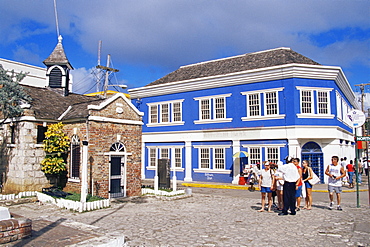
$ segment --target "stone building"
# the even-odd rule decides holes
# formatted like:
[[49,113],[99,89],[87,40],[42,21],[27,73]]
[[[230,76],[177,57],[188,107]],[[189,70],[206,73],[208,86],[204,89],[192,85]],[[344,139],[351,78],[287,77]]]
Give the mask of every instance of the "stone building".
[[[40,163],[46,155],[41,145],[48,125],[59,122],[64,122],[64,132],[71,138],[71,147],[67,159],[68,171],[64,190],[79,192],[81,188],[81,177],[82,165],[87,164],[88,173],[87,177],[89,193],[106,198],[141,195],[141,144],[142,114],[127,98],[124,94],[119,93],[105,99],[71,93],[69,70],[73,69],[65,54],[60,38],[58,43],[53,52],[43,63],[47,66],[46,73],[46,86],[26,83],[23,87],[25,91],[32,99],[30,103],[24,106],[24,111],[21,117],[7,120],[1,127],[4,138],[0,160],[2,179],[2,193],[10,193],[34,190],[39,191],[43,188],[51,186],[53,181],[42,172]],[[87,162],[83,162],[84,150],[87,154]],[[13,69],[3,65],[5,69]],[[27,72],[26,64],[23,71]]]

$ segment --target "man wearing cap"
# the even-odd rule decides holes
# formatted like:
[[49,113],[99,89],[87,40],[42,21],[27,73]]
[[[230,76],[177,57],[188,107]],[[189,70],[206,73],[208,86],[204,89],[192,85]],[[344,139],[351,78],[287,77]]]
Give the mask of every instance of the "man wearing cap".
[[288,213],[289,208],[290,210],[290,214],[295,216],[296,212],[296,199],[295,195],[298,188],[298,184],[300,180],[300,176],[298,172],[298,170],[294,164],[292,163],[293,159],[290,155],[285,158],[287,164],[283,165],[279,164],[278,167],[278,171],[280,171],[283,175],[284,184],[283,187],[283,196],[284,206],[282,212],[278,214],[281,215],[287,215]]

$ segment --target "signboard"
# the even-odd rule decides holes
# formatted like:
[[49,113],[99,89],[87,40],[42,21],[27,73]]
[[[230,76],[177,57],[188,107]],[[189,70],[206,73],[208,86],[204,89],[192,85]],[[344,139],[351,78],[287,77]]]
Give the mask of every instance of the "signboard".
[[362,111],[358,110],[352,110],[354,111],[350,111],[347,115],[348,119],[351,121],[352,125],[354,128],[358,128],[362,126],[365,122],[366,118],[365,114]]
[[370,141],[370,136],[357,136],[356,139],[358,141]]

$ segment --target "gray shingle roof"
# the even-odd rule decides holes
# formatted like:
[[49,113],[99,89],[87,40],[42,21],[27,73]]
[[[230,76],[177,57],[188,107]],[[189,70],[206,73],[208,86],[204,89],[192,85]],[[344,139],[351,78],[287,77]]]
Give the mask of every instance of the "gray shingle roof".
[[58,43],[51,54],[50,54],[48,58],[43,61],[44,64],[48,66],[49,65],[64,65],[68,66],[69,69],[73,69],[73,68],[68,59],[64,51],[64,49],[62,43],[62,38],[60,35],[58,39],[59,40]]
[[64,116],[63,120],[69,119],[82,118],[80,117],[87,118],[88,112],[87,105],[95,105],[100,103],[104,100],[96,97],[90,96],[81,95],[72,93],[67,96],[63,96],[49,89],[45,88],[34,87],[28,86],[23,86],[25,91],[32,99],[31,106],[31,110],[33,110],[37,119],[49,119],[56,120],[67,110],[70,105],[73,108]]
[[147,85],[150,86],[172,82],[180,81],[199,78],[219,75],[232,73],[250,70],[294,63],[314,65],[320,65],[320,64],[288,48],[278,48],[275,49],[252,53],[231,57],[194,64],[180,67],[179,69]]

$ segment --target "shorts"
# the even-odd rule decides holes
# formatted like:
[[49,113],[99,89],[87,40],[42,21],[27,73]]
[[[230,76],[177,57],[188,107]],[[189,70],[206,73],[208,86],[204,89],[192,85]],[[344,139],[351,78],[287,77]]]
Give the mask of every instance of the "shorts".
[[340,186],[334,186],[328,185],[328,189],[329,193],[333,193],[334,191],[338,194],[342,192],[342,187]]
[[314,187],[307,181],[306,180],[305,185],[306,189]]
[[271,187],[261,187],[261,188],[260,192],[263,193],[272,193],[271,189],[269,188]]
[[299,186],[297,190],[296,191],[295,197],[301,197],[302,190],[302,186]]

